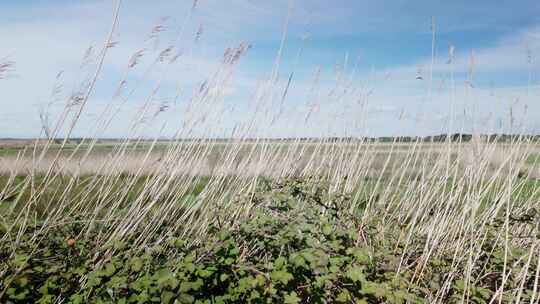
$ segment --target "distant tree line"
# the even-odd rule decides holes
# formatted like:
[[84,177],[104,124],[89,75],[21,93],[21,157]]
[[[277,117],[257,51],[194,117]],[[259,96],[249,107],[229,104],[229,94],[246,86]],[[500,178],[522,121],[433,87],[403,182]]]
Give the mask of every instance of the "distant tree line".
[[[174,139],[174,140],[163,138],[158,139],[158,142],[195,142],[206,143],[210,142],[223,143],[234,142],[240,140],[247,142],[311,142],[316,143],[321,141],[326,142],[355,143],[353,142],[376,142],[385,143],[398,142],[402,143],[421,142],[470,142],[473,138],[473,134],[463,133],[456,133],[452,134],[443,134],[427,136],[394,136],[372,137],[308,137],[290,138],[286,137],[278,138],[244,138],[240,139],[236,138],[190,138]],[[535,142],[540,142],[540,135],[499,134],[482,134],[476,136],[480,141],[487,142],[510,142],[518,140],[529,140]],[[108,143],[112,144],[124,141],[126,139],[116,138],[103,138],[96,140],[98,144]],[[66,142],[69,144],[79,144],[89,139],[77,138],[71,138]],[[34,142],[31,139],[0,138],[2,140],[7,142],[14,141],[19,141]],[[142,142],[150,142],[156,140],[148,138],[140,140]],[[57,143],[61,143],[64,139],[58,138],[52,139]]]

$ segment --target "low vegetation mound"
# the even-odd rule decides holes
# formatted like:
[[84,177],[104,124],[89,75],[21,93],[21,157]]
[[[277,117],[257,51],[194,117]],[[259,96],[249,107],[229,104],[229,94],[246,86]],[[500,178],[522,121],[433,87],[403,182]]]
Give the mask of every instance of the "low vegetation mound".
[[473,268],[466,268],[455,252],[442,250],[426,260],[424,249],[427,236],[415,235],[405,243],[402,225],[381,222],[377,216],[366,218],[362,208],[353,210],[342,208],[349,197],[341,193],[330,194],[324,183],[315,183],[307,179],[292,179],[279,182],[265,181],[254,194],[239,198],[233,203],[254,203],[254,207],[241,221],[228,219],[226,212],[216,214],[208,225],[205,240],[184,235],[167,235],[142,248],[133,248],[127,240],[98,245],[98,232],[81,236],[81,228],[77,221],[41,230],[42,222],[34,223],[20,235],[17,248],[6,242],[0,245],[0,303],[296,303],[428,303],[436,300],[448,303],[489,303],[490,299],[499,297],[504,301],[532,301],[538,285],[531,270],[538,269],[538,258],[515,246],[501,246],[497,239],[502,225],[508,222],[508,229],[528,227],[531,235],[510,236],[510,245],[536,238],[539,215],[533,210],[526,214],[512,215],[510,221],[495,220],[485,236],[484,246],[470,258],[478,259]]

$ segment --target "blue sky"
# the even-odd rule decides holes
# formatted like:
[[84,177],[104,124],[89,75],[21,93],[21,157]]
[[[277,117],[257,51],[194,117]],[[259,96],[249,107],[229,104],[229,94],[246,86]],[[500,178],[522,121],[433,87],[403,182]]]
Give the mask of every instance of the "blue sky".
[[[259,84],[270,74],[285,29],[286,37],[276,89],[283,89],[291,72],[294,76],[284,107],[287,112],[271,134],[276,136],[319,135],[325,132],[355,132],[351,125],[359,125],[371,135],[426,134],[441,131],[453,110],[455,123],[470,128],[486,125],[483,121],[491,120],[495,125],[504,125],[511,107],[514,116],[526,107],[526,114],[518,118],[528,130],[540,130],[540,77],[540,2],[530,0],[508,1],[395,1],[253,0],[199,0],[195,11],[191,11],[192,1],[123,1],[114,40],[119,42],[109,53],[102,73],[76,134],[87,135],[96,117],[110,101],[129,57],[143,47],[150,58],[169,44],[177,29],[186,24],[183,37],[174,46],[183,52],[182,63],[144,76],[144,64],[128,76],[130,84],[144,78],[144,82],[104,136],[122,136],[131,118],[158,80],[160,84],[159,98],[171,100],[179,87],[184,92],[192,90],[217,70],[225,49],[245,42],[253,46],[234,71],[234,77],[223,91],[223,107],[239,104],[232,113],[223,118],[223,130],[249,116],[250,104]],[[109,29],[115,1],[103,0],[72,1],[32,0],[28,1],[1,1],[0,6],[0,57],[16,63],[15,69],[4,79],[0,80],[0,137],[32,137],[40,134],[39,110],[49,103],[52,120],[62,107],[62,96],[69,96],[92,70],[92,65],[81,68],[81,59],[89,45],[98,50]],[[298,118],[310,103],[312,82],[318,68],[320,72],[318,116],[304,132]],[[186,108],[181,106],[164,115],[169,129],[182,124]],[[158,41],[148,41],[150,31],[158,22],[167,28]],[[51,91],[61,70],[62,93],[52,103]],[[434,61],[431,65],[432,20],[435,21],[436,45]],[[348,93],[334,101],[336,88],[348,88]],[[448,64],[450,45],[455,47],[454,60]],[[201,27],[201,39],[196,44],[193,38]],[[468,82],[472,59],[473,83]],[[454,86],[449,77],[454,71]]]

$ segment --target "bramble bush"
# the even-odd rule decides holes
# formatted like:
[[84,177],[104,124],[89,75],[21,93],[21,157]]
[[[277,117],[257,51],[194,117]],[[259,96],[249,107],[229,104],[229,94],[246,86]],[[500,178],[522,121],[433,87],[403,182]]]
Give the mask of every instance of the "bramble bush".
[[[495,240],[497,233],[488,234],[481,252],[476,253],[480,262],[476,268],[470,270],[479,280],[467,283],[463,280],[467,269],[452,266],[454,259],[451,253],[438,255],[421,264],[422,249],[426,237],[416,235],[406,247],[402,241],[402,227],[385,223],[383,232],[377,216],[362,220],[362,211],[343,207],[350,198],[345,194],[329,194],[326,184],[305,179],[291,179],[279,182],[264,181],[254,195],[237,198],[236,205],[248,199],[257,204],[240,223],[229,221],[226,212],[216,212],[203,243],[187,236],[170,235],[164,240],[143,248],[131,248],[129,239],[104,245],[98,243],[98,232],[78,238],[81,228],[75,219],[72,223],[41,231],[41,223],[36,223],[24,232],[14,253],[9,244],[0,244],[0,303],[292,303],[429,303],[445,285],[448,290],[438,299],[447,303],[461,303],[465,292],[470,302],[487,304],[500,286],[506,256],[506,265],[512,265],[517,269],[526,264],[518,247],[506,252]],[[535,226],[539,218],[535,210],[526,214],[512,216],[511,225]],[[532,276],[526,280],[521,299],[527,302],[533,293],[534,280]],[[519,270],[507,278],[507,290],[520,286]],[[501,229],[502,221],[495,221],[491,230]],[[505,301],[510,300],[510,292],[503,295]],[[538,260],[528,267],[536,269]]]

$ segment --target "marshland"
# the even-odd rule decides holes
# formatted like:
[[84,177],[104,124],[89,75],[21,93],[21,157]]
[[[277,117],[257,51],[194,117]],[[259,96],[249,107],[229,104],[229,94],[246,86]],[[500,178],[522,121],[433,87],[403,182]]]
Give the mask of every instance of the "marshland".
[[[226,9],[211,1],[190,1],[175,7],[181,14],[150,20],[137,45],[131,45],[131,26],[138,26],[139,2],[97,1],[98,12],[72,3],[68,10],[90,11],[109,22],[98,33],[99,42],[84,48],[74,73],[53,71],[52,89],[34,113],[6,114],[0,147],[0,303],[540,303],[540,140],[533,126],[538,115],[535,55],[540,50],[538,41],[530,38],[523,49],[513,45],[500,48],[515,50],[525,58],[525,86],[516,86],[522,97],[518,99],[507,87],[486,89],[480,64],[490,51],[457,53],[455,45],[444,45],[449,36],[442,28],[446,23],[430,16],[423,37],[428,55],[423,68],[396,67],[397,80],[390,72],[365,69],[345,51],[338,63],[326,69],[300,62],[318,47],[296,29],[306,6],[321,14],[321,1],[278,1],[278,22],[264,19],[270,8],[260,1],[237,1],[230,5],[262,19],[226,21],[248,23],[237,28],[239,37],[247,25],[278,24],[270,53],[260,51],[256,42],[234,40],[222,49],[212,43],[215,6]],[[12,84],[24,80],[25,66],[16,52],[3,58],[0,48],[0,100],[4,91],[8,100]],[[258,52],[257,64],[268,66],[259,76],[252,76],[250,52]],[[398,89],[410,77],[410,91],[420,91],[415,100]],[[147,12],[172,14],[166,1]],[[344,0],[338,4],[359,13],[360,8]],[[396,94],[387,99],[388,84],[396,85]],[[70,20],[91,33],[81,20]],[[528,2],[531,12],[539,7]],[[514,69],[503,64],[502,72]],[[344,11],[329,9],[337,16]],[[500,40],[511,45],[515,40]]]

